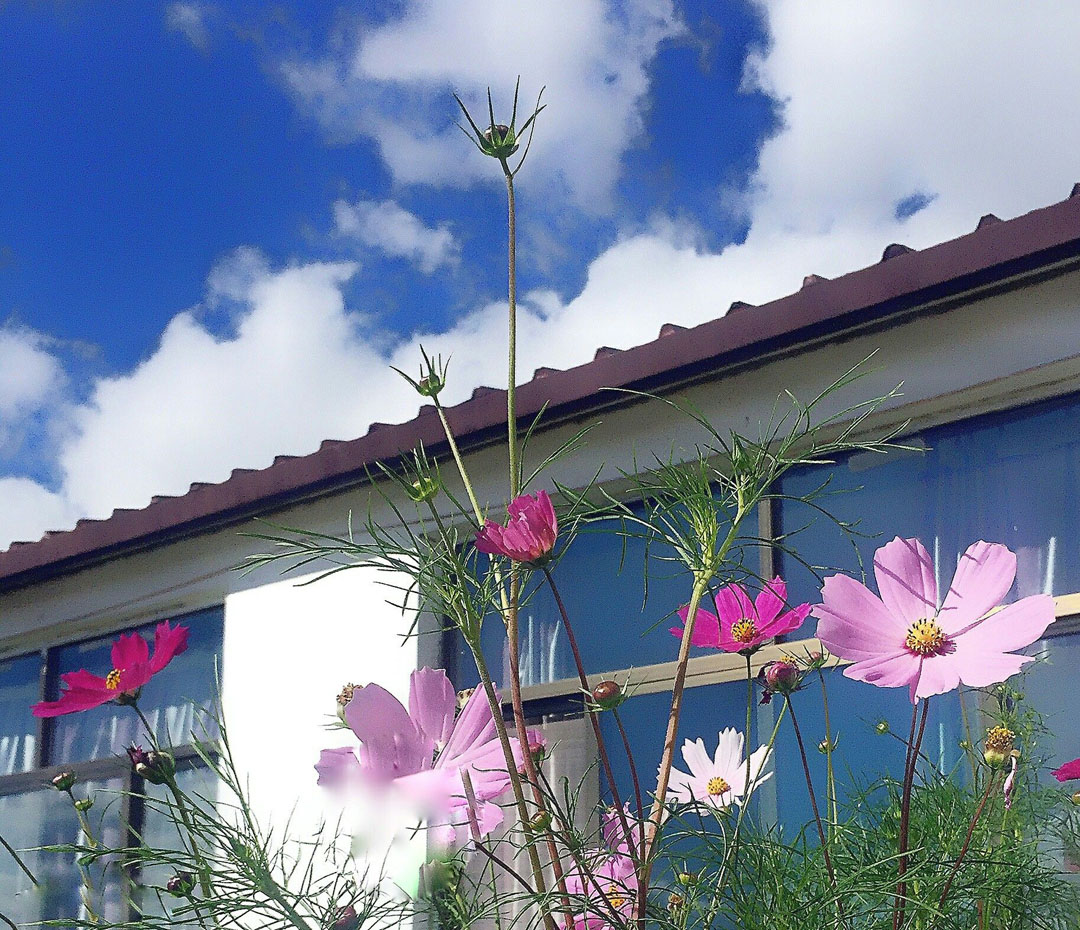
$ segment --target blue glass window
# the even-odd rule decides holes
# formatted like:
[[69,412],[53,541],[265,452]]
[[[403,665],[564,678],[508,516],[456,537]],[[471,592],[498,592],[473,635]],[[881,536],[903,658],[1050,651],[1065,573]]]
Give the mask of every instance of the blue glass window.
[[0,661],[0,776],[27,771],[36,765],[37,734],[37,724],[30,711],[31,705],[38,700],[42,659],[40,655],[35,654]]
[[[188,649],[152,679],[142,692],[138,705],[163,743],[189,743],[194,723],[192,702],[207,707],[216,694],[215,664],[221,648],[223,615],[219,608],[184,616],[176,620],[189,628]],[[55,763],[77,762],[116,756],[133,742],[145,742],[141,724],[132,708],[108,703],[97,709],[56,718],[51,759]],[[110,648],[116,636],[110,636],[58,648],[56,661],[59,674],[85,668],[102,675],[111,669]],[[152,644],[154,625],[138,629]]]
[[[1063,594],[1080,590],[1080,532],[1076,502],[1080,497],[1080,400],[1076,396],[1007,412],[985,416],[926,431],[903,441],[924,447],[926,452],[893,451],[883,455],[859,453],[842,458],[836,464],[792,471],[782,482],[781,492],[796,497],[809,493],[831,476],[827,496],[818,501],[837,518],[857,523],[857,549],[869,571],[874,551],[896,536],[918,536],[938,562],[939,590],[947,586],[960,554],[975,540],[1004,543],[1018,555],[1015,598],[1037,593]],[[829,573],[840,570],[857,575],[860,566],[854,548],[832,522],[800,504],[783,501],[779,507],[778,529],[803,558]],[[780,557],[792,600],[819,600],[820,583],[792,557]]]

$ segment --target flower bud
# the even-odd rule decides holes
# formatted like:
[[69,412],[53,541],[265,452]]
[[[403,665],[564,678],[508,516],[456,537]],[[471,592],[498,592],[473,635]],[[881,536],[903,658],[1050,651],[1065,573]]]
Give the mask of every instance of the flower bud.
[[890,731],[890,726],[887,720],[881,719],[875,724],[875,732],[881,735],[887,735]]
[[530,828],[533,832],[537,832],[546,830],[552,825],[552,813],[546,810],[539,813],[532,818],[529,823]]
[[441,488],[439,482],[435,479],[429,476],[422,476],[408,487],[406,491],[411,500],[417,503],[423,503],[434,499],[438,494]]
[[773,692],[787,695],[797,690],[801,679],[801,673],[795,664],[786,660],[781,660],[765,666],[764,671],[764,678],[768,689]]
[[1080,790],[1072,795],[1071,800],[1074,805],[1080,806]]
[[336,918],[330,925],[330,930],[358,930],[360,923],[360,919],[354,906],[350,904],[338,910]]
[[681,895],[673,892],[668,899],[668,909],[672,912],[676,912],[680,910],[684,907],[686,902],[684,897]]
[[195,888],[195,878],[191,872],[181,871],[173,875],[166,884],[165,889],[168,893],[176,897],[187,897],[191,895]]
[[695,873],[689,872],[681,872],[678,876],[678,882],[686,887],[696,883],[698,877]]
[[1015,734],[1006,727],[998,725],[988,729],[984,743],[984,749],[983,756],[986,763],[995,768],[1004,766],[1009,759],[1014,746]]
[[519,149],[514,130],[504,124],[499,124],[485,130],[483,134],[484,138],[484,153],[497,158],[507,158]]
[[77,776],[72,771],[63,771],[52,778],[51,783],[55,789],[61,792],[68,792],[77,781]]
[[436,398],[445,386],[445,381],[437,375],[431,374],[420,379],[417,383],[417,390],[423,396]]
[[592,692],[592,700],[601,710],[611,710],[617,707],[625,700],[626,696],[618,684],[612,680],[605,680],[596,685]]
[[151,784],[159,785],[167,783],[176,771],[175,762],[172,756],[165,751],[153,750],[146,751],[134,744],[127,749],[133,772]]
[[830,739],[827,737],[820,741],[817,748],[820,753],[827,755],[834,751],[837,745]]
[[91,797],[88,796],[83,798],[75,799],[73,803],[76,810],[84,813],[92,808],[94,803]]

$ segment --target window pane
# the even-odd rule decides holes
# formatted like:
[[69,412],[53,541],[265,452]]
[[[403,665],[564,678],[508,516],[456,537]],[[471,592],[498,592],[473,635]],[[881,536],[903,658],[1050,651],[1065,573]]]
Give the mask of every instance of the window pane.
[[[215,608],[177,619],[190,630],[187,651],[176,658],[143,689],[139,706],[163,742],[184,743],[190,740],[194,714],[189,699],[207,707],[215,694],[215,662],[220,653],[222,637],[222,610]],[[132,708],[108,704],[97,709],[56,718],[51,761],[62,763],[110,757],[119,754],[133,741],[146,743],[141,724]],[[110,649],[115,635],[56,649],[58,672],[63,673],[85,668],[104,676],[111,668]],[[152,643],[155,624],[137,630]]]
[[[1045,755],[1047,764],[1042,770],[1044,779],[1051,784],[1058,784],[1048,773],[1053,769],[1080,756],[1080,716],[1076,712],[1075,693],[1071,689],[1076,688],[1076,671],[1080,666],[1080,633],[1067,636],[1055,637],[1042,641],[1033,653],[1038,660],[1031,664],[1020,680],[1019,689],[1024,693],[1027,706],[1045,715],[1046,733],[1040,735],[1038,750],[1040,756]],[[1072,790],[1080,783],[1073,783]]]
[[[175,873],[175,869],[161,865],[143,868],[139,876],[140,892],[139,906],[146,915],[165,916],[181,902],[162,891],[163,887]],[[147,803],[145,809],[142,837],[145,845],[155,849],[175,851],[183,848],[176,825],[169,819],[153,803]],[[204,766],[178,771],[177,780],[182,791],[194,798],[216,798],[217,782],[212,772]],[[158,786],[145,785],[148,796],[164,800],[168,794],[166,789]],[[197,927],[197,922],[174,919],[170,925],[177,927]]]
[[41,659],[37,654],[0,661],[0,776],[30,770],[35,764],[36,739],[37,725],[30,711],[31,706],[38,701]]
[[[1037,593],[1065,594],[1080,590],[1080,540],[1074,503],[1080,493],[1080,399],[1070,398],[952,424],[905,439],[906,443],[926,446],[925,453],[894,451],[883,456],[861,453],[842,458],[836,465],[793,471],[783,481],[782,492],[796,497],[808,493],[831,476],[828,490],[852,492],[831,494],[820,501],[835,517],[856,522],[858,531],[871,537],[856,540],[864,565],[870,566],[874,551],[897,535],[919,537],[937,561],[939,591],[950,581],[959,555],[973,542],[981,539],[1005,544],[1018,555],[1015,598]],[[783,502],[780,507],[780,532],[793,535],[789,543],[810,563],[857,574],[859,567],[854,550],[834,524],[804,506]],[[791,557],[780,558],[792,600],[819,600],[819,583]]]
[[[51,919],[88,918],[80,897],[82,882],[73,856],[42,852],[26,852],[24,860],[39,882],[35,887],[6,852],[0,848],[0,910],[17,923]],[[17,849],[29,849],[43,845],[85,841],[81,836],[76,815],[68,797],[50,788],[33,792],[0,797],[0,827],[6,840]],[[103,783],[77,784],[75,796],[95,795],[95,805],[87,814],[95,838],[107,845],[116,847],[122,839],[118,815],[119,794],[120,780]],[[97,916],[116,921],[122,918],[122,880],[114,862],[94,866],[91,872],[95,892],[91,900]]]
[[[552,573],[571,621],[587,672],[598,672],[670,661],[677,657],[679,640],[667,633],[677,609],[689,600],[693,579],[680,563],[666,560],[671,555],[654,546],[649,555],[647,601],[645,575],[645,544],[639,539],[626,540],[625,548],[612,523],[609,531],[591,530],[581,533]],[[527,686],[578,676],[555,601],[541,573],[533,573],[519,614],[522,684]],[[486,619],[482,636],[485,653],[494,679],[502,685],[509,680],[509,659],[505,629],[497,615]],[[734,548],[731,557],[743,560],[750,572],[757,574],[759,549],[748,545]],[[475,667],[470,656],[464,657],[462,681],[475,681]],[[756,511],[744,520],[744,535],[753,537],[758,532]]]

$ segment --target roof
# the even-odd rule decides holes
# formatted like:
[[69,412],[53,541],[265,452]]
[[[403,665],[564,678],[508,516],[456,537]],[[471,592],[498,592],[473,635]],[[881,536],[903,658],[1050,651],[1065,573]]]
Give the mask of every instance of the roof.
[[[604,388],[619,387],[654,391],[780,350],[880,321],[939,299],[1080,256],[1080,187],[1077,183],[1066,200],[1004,222],[990,213],[967,235],[918,251],[896,243],[887,246],[879,263],[831,280],[808,274],[798,292],[757,307],[736,300],[724,316],[689,329],[665,323],[656,340],[627,350],[600,348],[591,362],[566,370],[540,368],[517,392],[518,414],[526,424],[547,404],[547,416],[563,418],[611,401],[597,395]],[[17,542],[0,555],[0,591],[10,590],[121,555],[246,520],[258,514],[362,482],[374,462],[391,460],[421,442],[435,455],[445,450],[445,438],[433,406],[425,405],[414,419],[398,425],[374,423],[363,437],[348,441],[328,440],[308,456],[279,456],[266,469],[237,469],[221,484],[194,483],[184,495],[154,498],[144,509],[120,509],[104,520],[82,519],[71,530],[47,533],[37,542]],[[505,390],[480,386],[469,400],[447,410],[449,422],[463,448],[491,442],[505,429]]]

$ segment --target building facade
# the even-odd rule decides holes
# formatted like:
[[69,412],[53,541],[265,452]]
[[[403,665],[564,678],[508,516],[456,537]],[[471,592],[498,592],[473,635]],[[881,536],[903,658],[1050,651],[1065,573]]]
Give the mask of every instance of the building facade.
[[[826,401],[825,415],[904,386],[858,429],[868,437],[902,427],[903,451],[855,454],[788,473],[748,526],[742,555],[761,576],[784,575],[792,603],[818,600],[815,575],[770,541],[782,538],[814,566],[856,572],[892,536],[919,536],[933,554],[944,585],[960,553],[977,538],[1007,544],[1018,555],[1018,577],[1009,599],[1042,592],[1054,595],[1058,619],[1035,649],[1040,657],[1023,686],[1031,701],[1047,711],[1064,759],[1080,754],[1080,699],[1067,687],[1080,655],[1080,191],[1062,202],[1006,222],[988,215],[970,235],[918,252],[890,244],[878,264],[830,281],[810,275],[799,292],[761,307],[734,304],[722,318],[692,329],[666,325],[654,342],[624,351],[601,349],[591,363],[566,371],[539,370],[518,392],[523,424],[547,405],[532,447],[538,459],[587,424],[594,424],[583,452],[556,465],[552,478],[580,488],[596,475],[614,496],[627,493],[623,474],[653,455],[688,456],[701,435],[667,405],[604,389],[644,390],[691,402],[719,429],[754,434],[784,390],[809,399],[840,374],[867,359],[862,379]],[[62,672],[108,666],[108,645],[123,630],[149,630],[162,619],[181,620],[191,628],[191,648],[148,686],[141,702],[153,725],[173,739],[191,785],[208,776],[190,748],[191,700],[210,704],[219,694],[238,762],[250,778],[255,809],[267,819],[312,823],[331,812],[311,769],[321,748],[335,741],[322,730],[342,683],[377,681],[404,697],[409,672],[419,664],[444,664],[460,688],[475,684],[475,670],[445,633],[410,634],[413,618],[387,603],[381,578],[363,570],[340,572],[309,586],[268,566],[245,574],[236,568],[267,547],[258,521],[343,535],[350,511],[389,521],[393,513],[371,484],[372,468],[420,444],[439,459],[447,453],[438,417],[425,407],[413,421],[375,427],[358,440],[324,443],[320,450],[152,503],[0,552],[0,832],[20,848],[67,841],[74,826],[64,799],[46,783],[60,769],[75,768],[89,785],[122,788],[132,778],[123,748],[137,735],[130,714],[115,705],[50,722],[33,719],[29,705],[55,696]],[[673,612],[689,597],[689,579],[653,562],[645,595],[644,554],[607,533],[584,533],[558,568],[558,581],[577,628],[588,670],[597,680],[630,672],[638,690],[624,714],[641,768],[652,773],[659,758],[678,643],[667,631]],[[540,593],[522,611],[522,662],[527,712],[559,742],[555,774],[579,771],[592,751],[581,718],[579,685],[552,604]],[[833,733],[853,779],[903,762],[874,726],[883,719],[902,731],[910,713],[906,692],[859,687],[832,670]],[[499,515],[505,502],[504,391],[482,388],[447,413],[490,514]],[[746,670],[741,656],[703,655],[691,659],[680,741],[743,725]],[[30,856],[45,880],[32,890],[11,862],[0,857],[0,902],[21,921],[56,917],[78,909],[78,879],[61,862]],[[793,748],[783,736],[762,810],[779,821],[803,822],[807,803]],[[926,751],[946,768],[958,762],[965,716],[955,695],[935,701]],[[831,513],[858,526],[854,548],[833,523],[788,500],[827,482]],[[162,830],[145,810],[123,810],[117,842]],[[495,622],[485,633],[491,667],[506,668],[505,642]],[[812,619],[785,649],[814,648]],[[775,710],[766,704],[757,711],[756,729],[768,735]],[[826,735],[808,700],[804,729]],[[583,789],[585,807],[601,797],[599,783]],[[118,885],[107,892],[118,909],[126,891]]]

